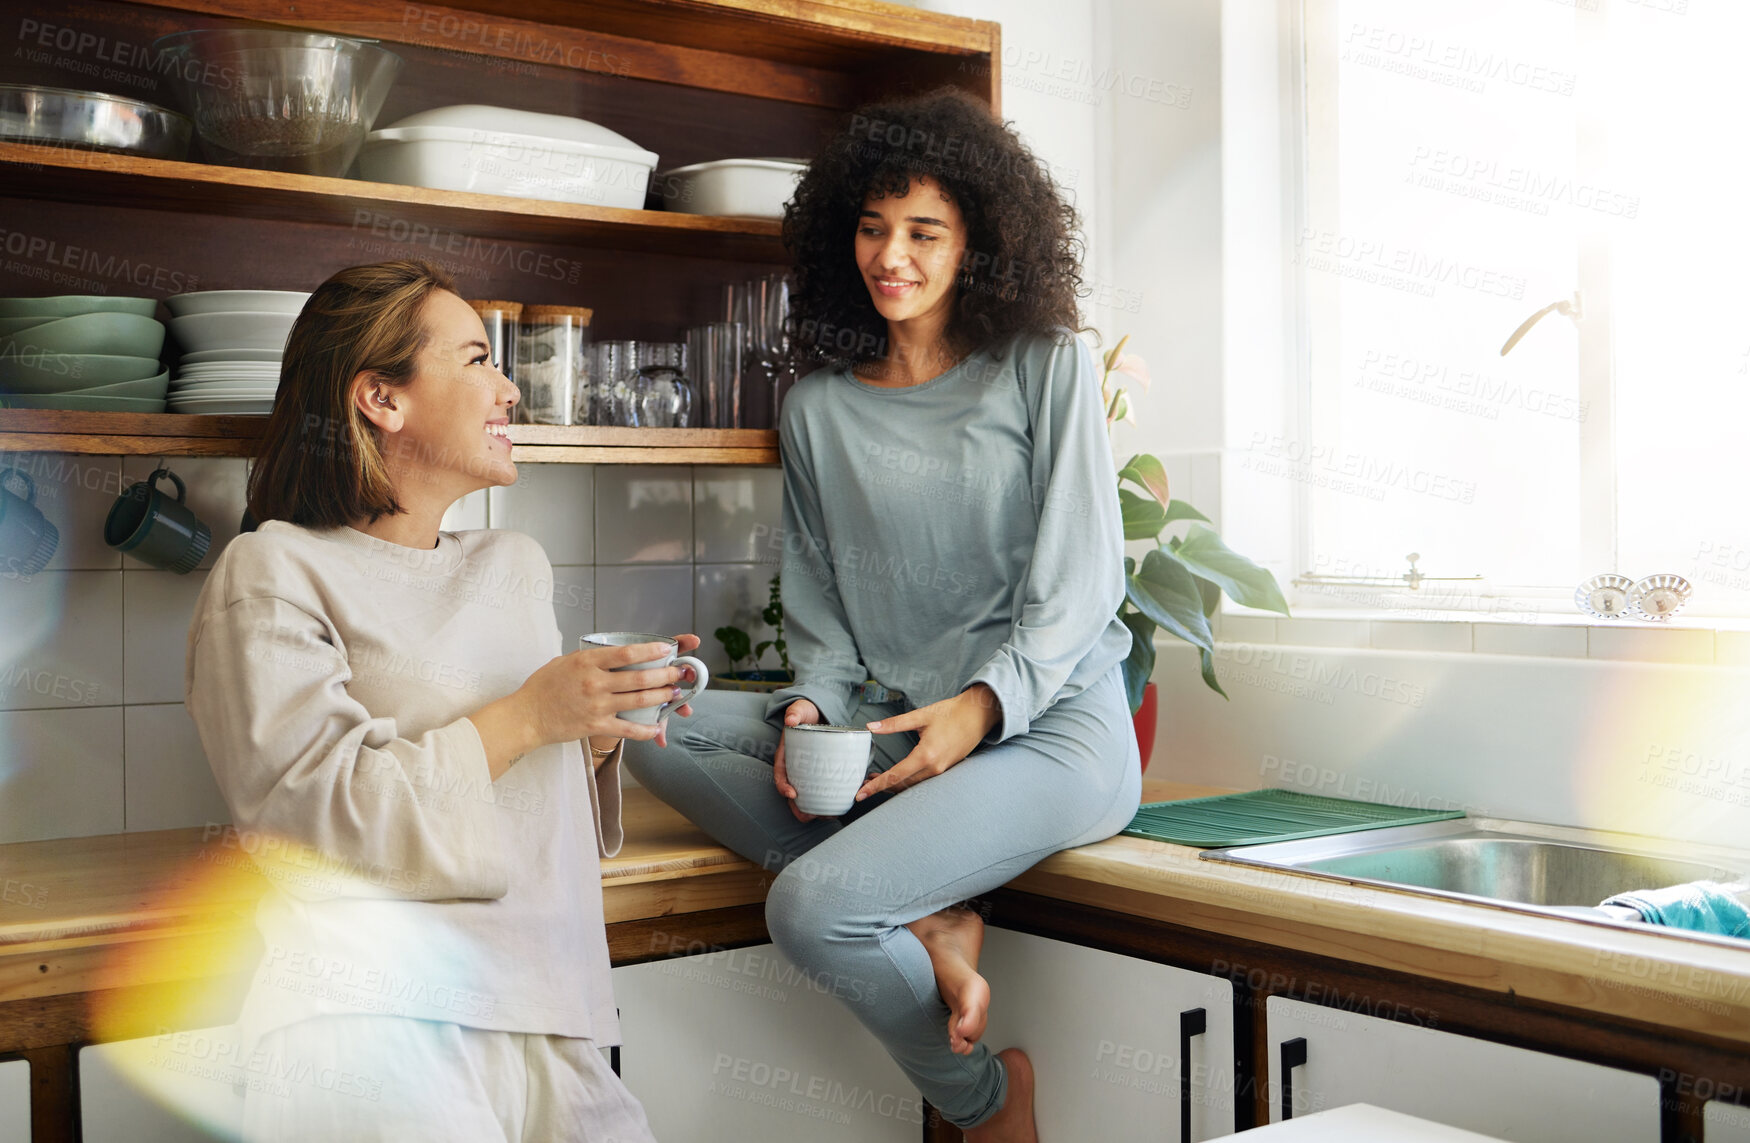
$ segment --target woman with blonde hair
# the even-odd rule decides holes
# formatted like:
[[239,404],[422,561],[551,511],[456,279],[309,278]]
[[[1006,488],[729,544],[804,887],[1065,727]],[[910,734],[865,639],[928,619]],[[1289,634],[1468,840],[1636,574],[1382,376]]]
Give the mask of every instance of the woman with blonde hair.
[[341,270],[314,291],[289,335],[275,409],[249,483],[249,506],[260,528],[233,541],[213,567],[197,604],[188,640],[186,701],[236,826],[273,886],[257,909],[265,951],[240,1017],[245,1054],[284,1082],[249,1086],[244,1105],[244,1137],[272,1140],[650,1140],[644,1113],[598,1050],[617,1043],[598,863],[621,845],[619,769],[622,739],[664,739],[664,730],[618,717],[678,696],[679,668],[615,671],[666,649],[656,644],[562,652],[549,562],[534,539],[510,531],[440,531],[445,510],[467,493],[516,481],[506,429],[519,392],[491,361],[482,323],[439,269],[402,260]]

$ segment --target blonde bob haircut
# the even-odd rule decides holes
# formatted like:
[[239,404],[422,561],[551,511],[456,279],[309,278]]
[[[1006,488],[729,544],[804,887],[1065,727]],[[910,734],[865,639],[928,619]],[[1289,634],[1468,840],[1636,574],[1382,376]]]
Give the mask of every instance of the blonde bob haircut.
[[257,521],[280,520],[320,530],[400,513],[378,431],[352,402],[353,381],[359,373],[369,373],[374,383],[390,391],[412,382],[427,333],[421,311],[434,291],[456,289],[443,270],[419,260],[400,260],[349,267],[334,274],[315,290],[296,319],[286,345],[274,407],[248,486],[248,510]]

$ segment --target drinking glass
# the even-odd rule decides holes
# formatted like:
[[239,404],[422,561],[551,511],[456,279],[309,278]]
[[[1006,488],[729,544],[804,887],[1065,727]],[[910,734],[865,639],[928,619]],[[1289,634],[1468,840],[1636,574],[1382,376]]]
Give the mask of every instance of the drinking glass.
[[634,395],[637,361],[642,342],[620,340],[600,342],[596,380],[592,388],[592,424],[607,426],[635,427],[637,423]]
[[634,358],[637,367],[631,385],[632,424],[642,427],[687,427],[690,422],[692,403],[692,387],[684,373],[685,345],[677,342],[640,342]]
[[745,324],[737,321],[715,321],[689,330],[687,338],[688,373],[695,385],[696,395],[702,410],[700,420],[704,426],[715,428],[742,428],[742,381],[746,340]]

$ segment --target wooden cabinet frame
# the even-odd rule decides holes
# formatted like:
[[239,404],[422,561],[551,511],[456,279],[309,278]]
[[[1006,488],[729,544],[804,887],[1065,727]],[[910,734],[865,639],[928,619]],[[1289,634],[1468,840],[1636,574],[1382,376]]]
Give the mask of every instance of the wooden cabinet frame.
[[[1000,28],[994,24],[868,0],[478,0],[463,6],[371,0],[81,0],[0,0],[0,14],[18,29],[75,28],[108,60],[122,59],[151,81],[149,45],[157,36],[184,28],[265,24],[383,40],[407,61],[379,123],[443,102],[493,102],[568,113],[601,104],[662,155],[662,167],[730,155],[802,153],[843,113],[868,100],[951,84],[1000,109]],[[596,306],[599,337],[649,337],[710,316],[699,299],[714,285],[786,262],[776,221],[585,206],[0,142],[0,193],[10,232],[23,222],[45,264],[18,270],[0,259],[0,295],[83,292],[44,285],[43,268],[66,268],[69,247],[89,243],[107,266],[141,248],[166,250],[204,288],[309,288],[334,269],[411,234],[442,234],[498,252],[552,251],[568,260],[573,280],[562,283],[510,272],[495,258],[464,264],[458,286],[469,296]],[[253,456],[266,418],[0,411],[0,449],[115,455]],[[775,432],[753,430],[633,430],[516,426],[513,458],[535,462],[774,464]],[[80,86],[61,64],[25,61],[8,80]],[[107,293],[140,292],[123,280]]]

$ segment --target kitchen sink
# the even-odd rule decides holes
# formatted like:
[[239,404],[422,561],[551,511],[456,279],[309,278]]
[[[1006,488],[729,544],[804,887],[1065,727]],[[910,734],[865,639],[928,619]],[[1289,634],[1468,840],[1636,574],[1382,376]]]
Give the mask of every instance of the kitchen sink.
[[1698,880],[1734,883],[1750,877],[1750,855],[1631,836],[1491,819],[1467,818],[1203,852],[1204,859],[1511,907],[1606,919],[1614,915],[1596,908],[1607,897],[1629,890],[1662,888]]

